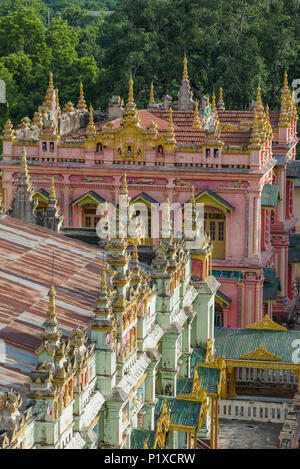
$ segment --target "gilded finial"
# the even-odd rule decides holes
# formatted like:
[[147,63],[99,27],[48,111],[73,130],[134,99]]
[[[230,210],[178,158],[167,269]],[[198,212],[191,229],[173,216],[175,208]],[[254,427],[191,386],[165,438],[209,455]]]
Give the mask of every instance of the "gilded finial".
[[55,199],[56,199],[55,188],[54,182],[54,178],[52,175],[51,180],[50,196],[50,198]]
[[81,111],[85,111],[87,108],[86,103],[84,97],[83,88],[83,84],[84,83],[80,82],[80,95],[79,100],[77,106],[77,108]]
[[124,195],[128,195],[127,178],[126,172],[123,173],[122,181],[122,185],[120,190],[120,194]]
[[215,93],[213,93],[212,98],[212,110],[215,111],[216,109],[216,98]]
[[89,124],[92,125],[94,124],[93,113],[93,109],[92,104],[90,104],[89,113]]
[[50,72],[49,75],[49,87],[52,88],[53,88],[53,73]]
[[80,98],[83,98],[84,97],[83,92],[83,84],[84,83],[80,82]]
[[55,94],[56,102],[56,106],[59,106],[59,92],[57,88],[56,87]]
[[285,89],[289,89],[288,86],[288,76],[287,71],[285,71],[284,78],[284,87]]
[[192,129],[196,129],[200,130],[202,129],[201,122],[199,117],[198,104],[198,100],[196,100],[195,104],[194,117],[192,127]]
[[225,110],[225,105],[223,99],[223,91],[222,86],[219,91],[219,100],[217,104],[217,109],[220,110]]
[[133,81],[132,76],[131,74],[129,81],[129,89],[128,98],[128,102],[134,102],[133,85]]
[[188,75],[187,60],[186,53],[184,56],[184,60],[183,64],[184,62],[183,75],[183,79],[188,79]]
[[195,202],[195,189],[193,185],[191,187],[191,192],[190,201],[193,205]]
[[150,87],[150,101],[154,101],[154,91],[153,82],[152,80]]
[[48,294],[49,298],[49,302],[48,315],[50,317],[55,317],[55,303],[56,291],[54,285],[52,284],[49,290]]
[[257,97],[256,102],[257,104],[261,104],[262,103],[261,96],[261,88],[260,84],[258,84],[257,91]]
[[169,113],[169,127],[173,127],[173,112],[171,107],[170,106]]
[[27,161],[27,159],[26,149],[23,145],[22,151],[21,168],[21,173],[25,173],[27,177],[28,174]]

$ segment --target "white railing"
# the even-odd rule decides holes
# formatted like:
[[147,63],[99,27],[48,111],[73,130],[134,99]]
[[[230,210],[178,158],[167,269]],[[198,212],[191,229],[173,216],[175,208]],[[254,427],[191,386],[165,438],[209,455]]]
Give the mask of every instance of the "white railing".
[[275,383],[279,383],[291,385],[297,385],[298,381],[298,376],[294,375],[292,370],[270,370],[266,369],[244,368],[236,368],[235,373],[235,377],[236,383],[246,382]]
[[285,421],[288,413],[289,403],[287,402],[272,402],[260,400],[240,399],[224,399],[220,401],[219,408],[219,418],[229,419],[246,420],[263,422],[281,423]]

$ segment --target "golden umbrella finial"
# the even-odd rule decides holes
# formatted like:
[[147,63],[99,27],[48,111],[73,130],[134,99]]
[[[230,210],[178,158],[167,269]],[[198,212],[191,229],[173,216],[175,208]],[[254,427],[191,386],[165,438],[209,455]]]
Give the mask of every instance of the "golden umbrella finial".
[[261,96],[261,88],[260,84],[258,84],[257,91],[257,98],[256,100],[257,104],[261,104],[262,103]]
[[80,82],[80,98],[84,98],[83,89],[83,84],[84,83]]

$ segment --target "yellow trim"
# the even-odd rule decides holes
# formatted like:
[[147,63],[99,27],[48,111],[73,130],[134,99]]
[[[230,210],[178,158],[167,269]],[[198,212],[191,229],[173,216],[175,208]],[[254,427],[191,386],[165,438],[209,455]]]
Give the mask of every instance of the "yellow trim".
[[214,207],[219,209],[224,212],[228,212],[232,213],[233,209],[231,209],[226,206],[216,198],[204,190],[203,192],[196,197],[195,198],[195,203],[202,203],[208,206]]
[[76,205],[77,205],[80,207],[90,204],[90,205],[94,205],[98,206],[100,204],[99,200],[98,200],[91,195],[90,194],[86,194],[81,197],[81,198],[74,202],[73,201],[72,207]]
[[31,198],[35,199],[40,200],[40,201],[45,203],[48,204],[49,200],[50,199],[40,193],[41,192],[37,191],[33,194],[33,197]]

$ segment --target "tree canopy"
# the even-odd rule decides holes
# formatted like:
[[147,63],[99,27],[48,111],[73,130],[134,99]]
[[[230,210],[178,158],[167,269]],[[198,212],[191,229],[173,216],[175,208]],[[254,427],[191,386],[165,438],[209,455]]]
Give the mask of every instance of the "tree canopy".
[[299,55],[300,0],[67,0],[3,0],[0,5],[0,78],[5,80],[9,107],[0,103],[0,123],[2,128],[8,115],[16,125],[26,115],[31,118],[34,112],[41,103],[48,83],[49,71],[53,72],[55,85],[59,90],[61,103],[71,100],[76,104],[79,96],[79,82],[83,81],[86,100],[96,107],[107,108],[108,101],[112,94],[119,94],[126,99],[129,75],[133,74],[135,98],[140,107],[148,102],[150,82],[154,82],[155,98],[159,101],[165,93],[175,97],[181,80],[183,55],[187,54],[191,84],[195,97],[216,92],[222,85],[226,106],[233,108],[247,108],[255,98],[257,85],[261,83],[263,100],[273,109],[278,108],[284,72],[288,70],[290,85],[293,79],[300,78]]

